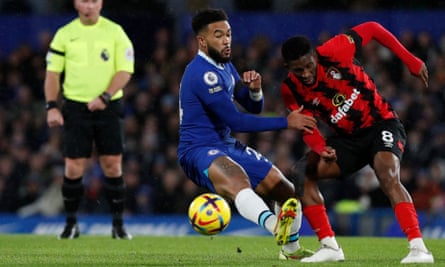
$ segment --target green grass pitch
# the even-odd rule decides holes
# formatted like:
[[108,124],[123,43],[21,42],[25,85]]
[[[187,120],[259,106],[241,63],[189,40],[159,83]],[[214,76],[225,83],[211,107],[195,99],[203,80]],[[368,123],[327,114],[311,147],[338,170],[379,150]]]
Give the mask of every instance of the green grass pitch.
[[[114,240],[109,236],[93,236],[81,235],[79,239],[73,240],[57,240],[55,236],[37,235],[17,235],[0,235],[0,266],[97,266],[253,266],[257,267],[264,266],[274,267],[285,266],[374,266],[378,267],[387,266],[400,266],[399,262],[408,252],[406,239],[400,238],[354,237],[336,237],[344,250],[346,261],[341,263],[305,264],[295,261],[286,261],[278,260],[279,247],[275,244],[272,237],[246,237],[217,235],[212,237],[202,236],[172,237],[137,236],[132,241],[122,240]],[[445,266],[445,239],[425,239],[426,244],[432,251],[435,257],[435,266]],[[315,250],[318,246],[317,238],[303,236],[300,241],[303,246]]]

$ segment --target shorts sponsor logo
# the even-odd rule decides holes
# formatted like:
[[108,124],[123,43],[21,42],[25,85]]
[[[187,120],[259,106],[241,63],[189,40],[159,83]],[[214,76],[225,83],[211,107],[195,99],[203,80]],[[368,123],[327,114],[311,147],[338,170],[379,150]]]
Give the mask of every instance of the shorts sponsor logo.
[[338,108],[336,113],[331,115],[331,123],[336,124],[343,118],[346,116],[349,110],[353,105],[355,101],[359,96],[360,95],[360,91],[358,89],[354,88],[352,93],[350,97],[346,100],[346,95],[336,94],[332,99],[332,103],[335,107],[339,107]]

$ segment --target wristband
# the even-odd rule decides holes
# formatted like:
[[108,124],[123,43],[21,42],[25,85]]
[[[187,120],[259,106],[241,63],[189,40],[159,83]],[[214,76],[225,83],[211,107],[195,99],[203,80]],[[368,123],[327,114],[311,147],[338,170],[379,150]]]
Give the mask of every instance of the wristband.
[[109,93],[105,92],[103,92],[99,97],[103,102],[106,105],[108,105],[111,99],[111,95]]
[[50,101],[46,102],[45,108],[47,109],[45,110],[49,110],[54,108],[58,108],[58,106],[57,102],[53,100],[54,101]]
[[259,91],[255,91],[249,90],[249,96],[251,100],[255,101],[259,101],[263,98],[263,94],[261,88]]

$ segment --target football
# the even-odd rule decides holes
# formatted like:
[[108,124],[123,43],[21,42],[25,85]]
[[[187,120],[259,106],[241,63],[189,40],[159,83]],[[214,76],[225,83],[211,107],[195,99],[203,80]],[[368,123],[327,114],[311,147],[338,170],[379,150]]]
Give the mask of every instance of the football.
[[226,229],[230,222],[231,218],[231,210],[229,205],[225,199],[218,195],[213,193],[205,193],[196,197],[191,203],[188,210],[189,220],[194,230],[200,234],[205,235],[214,235],[219,233]]

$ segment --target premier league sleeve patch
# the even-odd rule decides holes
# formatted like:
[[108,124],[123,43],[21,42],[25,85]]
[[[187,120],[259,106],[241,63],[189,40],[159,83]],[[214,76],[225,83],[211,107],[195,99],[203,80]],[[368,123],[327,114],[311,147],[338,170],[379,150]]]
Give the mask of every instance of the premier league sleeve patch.
[[127,61],[132,62],[134,61],[134,53],[133,48],[130,47],[126,49],[125,52],[125,57]]
[[212,86],[216,85],[218,82],[218,77],[216,73],[209,71],[205,73],[203,77],[204,79],[204,81],[207,85]]
[[212,94],[222,91],[222,87],[218,85],[219,86],[215,86],[218,82],[218,77],[216,73],[209,71],[205,73],[203,77],[204,78],[204,82],[210,87],[208,90],[210,95],[211,94]]

